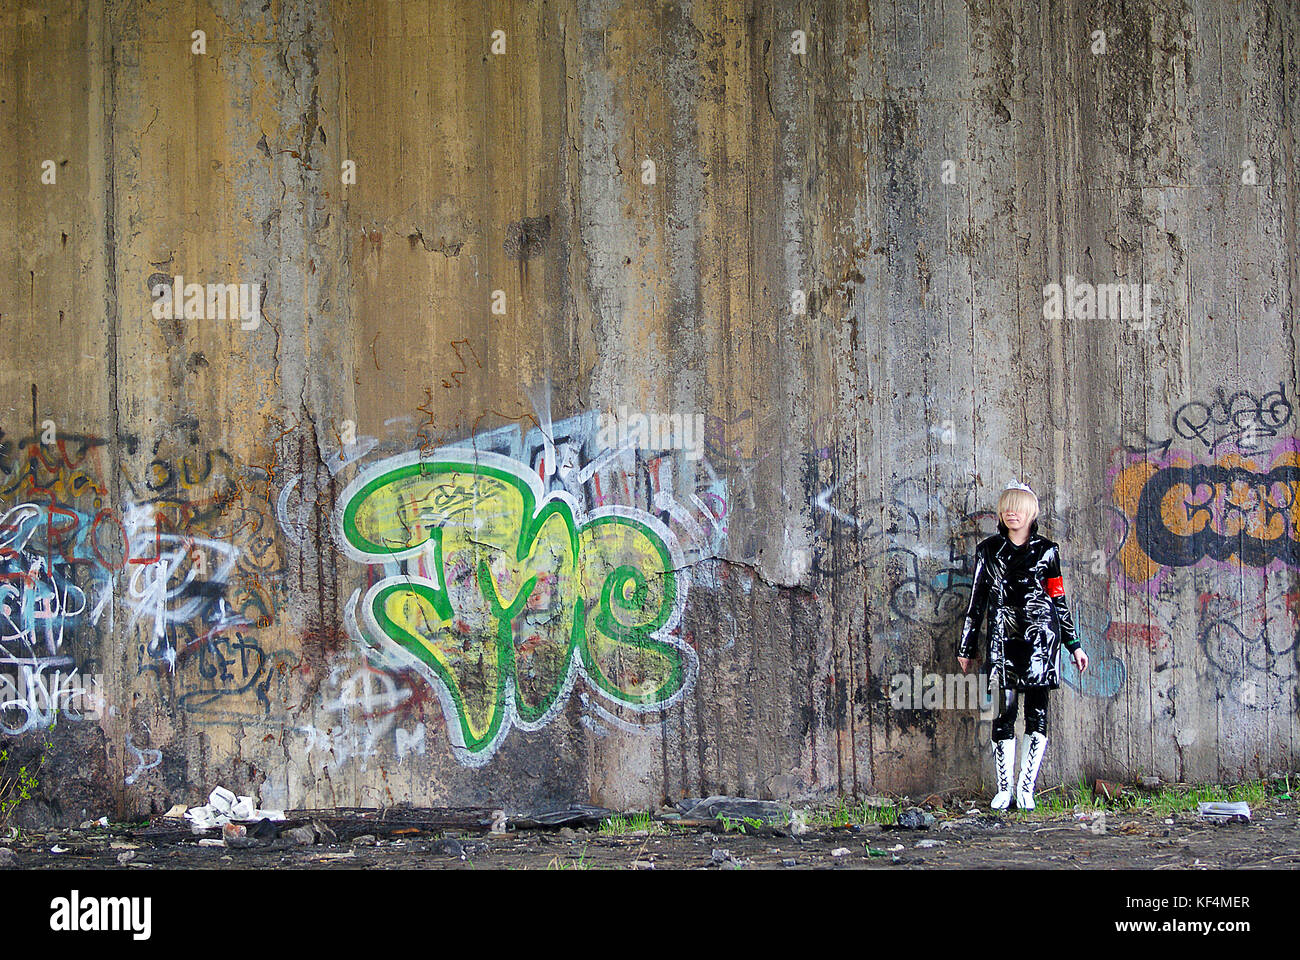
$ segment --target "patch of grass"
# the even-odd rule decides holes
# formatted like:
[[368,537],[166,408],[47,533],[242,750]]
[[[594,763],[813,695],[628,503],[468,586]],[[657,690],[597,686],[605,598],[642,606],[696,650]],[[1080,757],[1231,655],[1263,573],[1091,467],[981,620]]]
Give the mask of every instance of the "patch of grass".
[[1116,798],[1112,806],[1119,810],[1149,811],[1159,816],[1166,816],[1175,812],[1196,811],[1200,802],[1222,801],[1231,802],[1245,801],[1253,810],[1265,804],[1269,797],[1268,782],[1261,779],[1228,786],[1213,785],[1193,787],[1189,789],[1165,788],[1150,794],[1124,794]]
[[1111,812],[1145,812],[1163,818],[1179,812],[1197,812],[1200,802],[1221,801],[1245,801],[1253,810],[1264,805],[1276,791],[1289,795],[1290,777],[1271,785],[1267,780],[1256,780],[1230,785],[1206,785],[1187,787],[1166,786],[1156,791],[1127,790],[1108,801],[1103,797],[1095,797],[1091,786],[1082,778],[1074,784],[1065,784],[1036,794],[1034,811],[1009,811],[1023,818],[1052,817],[1072,812],[1077,807],[1086,810],[1103,810]]
[[654,820],[648,812],[634,813],[629,816],[616,816],[608,818],[600,824],[599,833],[607,835],[623,835],[641,833],[661,833],[667,831],[661,822]]
[[1035,809],[1029,813],[1019,811],[1024,816],[1056,816],[1073,812],[1077,806],[1087,810],[1107,809],[1106,803],[1095,799],[1087,781],[1082,777],[1073,784],[1066,784],[1035,794]]
[[549,862],[546,869],[563,870],[585,870],[591,868],[585,861],[586,851],[586,847],[584,846],[579,856],[576,860],[570,859],[562,859],[559,857],[553,857]]
[[1273,785],[1274,795],[1276,799],[1285,800],[1291,799],[1291,778],[1289,772],[1281,779],[1273,781]]
[[899,815],[903,808],[899,803],[895,802],[882,806],[841,796],[834,807],[811,810],[807,818],[808,825],[823,825],[839,827],[872,823],[888,825],[897,823]]
[[731,818],[721,815],[716,818],[721,822],[724,832],[732,832],[747,833],[747,829],[757,829],[765,826],[765,822],[761,819],[749,817]]

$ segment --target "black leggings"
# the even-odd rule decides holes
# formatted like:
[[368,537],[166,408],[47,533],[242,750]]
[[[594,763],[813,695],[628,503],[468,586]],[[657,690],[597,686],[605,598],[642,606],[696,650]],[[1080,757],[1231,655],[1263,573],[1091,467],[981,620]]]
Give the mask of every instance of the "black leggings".
[[1004,740],[1014,738],[1019,701],[1022,696],[1025,702],[1025,735],[1037,732],[1046,737],[1047,732],[1048,700],[1049,688],[1032,688],[1019,693],[1013,688],[1003,689],[1003,701],[1001,713],[994,719],[992,738],[996,740]]

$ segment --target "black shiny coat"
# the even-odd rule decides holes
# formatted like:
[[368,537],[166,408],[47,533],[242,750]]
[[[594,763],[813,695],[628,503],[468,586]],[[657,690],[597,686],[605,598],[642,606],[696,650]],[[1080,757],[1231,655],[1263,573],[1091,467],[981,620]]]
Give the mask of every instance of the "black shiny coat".
[[976,549],[974,580],[969,604],[957,650],[959,657],[976,657],[980,624],[987,611],[988,668],[991,679],[996,677],[1003,686],[1020,690],[1058,687],[1060,682],[1060,646],[1072,652],[1080,646],[1063,590],[1058,544],[1037,534],[1037,522],[1032,523],[1027,543],[1018,548],[1008,539],[1006,528],[999,523],[999,533],[982,541]]

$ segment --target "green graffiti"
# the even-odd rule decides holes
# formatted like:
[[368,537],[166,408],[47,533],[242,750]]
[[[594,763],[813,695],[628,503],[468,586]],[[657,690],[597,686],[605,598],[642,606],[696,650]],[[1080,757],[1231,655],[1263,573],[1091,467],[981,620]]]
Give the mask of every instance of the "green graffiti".
[[497,455],[468,455],[420,461],[410,454],[372,466],[349,485],[336,523],[347,554],[368,563],[401,564],[404,573],[374,583],[361,602],[362,620],[372,635],[403,652],[410,663],[438,684],[454,747],[466,763],[488,758],[513,724],[534,730],[561,709],[578,675],[613,703],[639,711],[661,708],[678,696],[689,680],[694,660],[688,647],[668,635],[684,602],[684,583],[675,567],[670,533],[652,517],[623,507],[601,512],[578,522],[573,501],[562,493],[543,496],[537,478],[516,462]]

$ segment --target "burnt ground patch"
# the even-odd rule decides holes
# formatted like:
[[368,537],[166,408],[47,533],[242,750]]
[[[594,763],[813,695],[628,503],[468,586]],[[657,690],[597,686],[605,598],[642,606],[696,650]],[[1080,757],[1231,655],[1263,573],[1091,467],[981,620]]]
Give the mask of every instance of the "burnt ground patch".
[[255,830],[238,847],[216,845],[219,830],[198,838],[179,821],[30,833],[0,843],[13,854],[0,856],[0,864],[35,870],[118,869],[132,871],[176,869],[258,870],[273,869],[467,869],[580,870],[647,869],[897,870],[965,868],[1158,869],[1294,869],[1300,866],[1300,803],[1277,798],[1254,810],[1250,822],[1214,823],[1190,812],[1110,811],[1105,815],[1065,813],[1051,816],[994,815],[985,806],[972,816],[970,806],[955,803],[965,812],[936,811],[932,827],[908,830],[879,824],[813,828],[799,837],[782,828],[723,829],[720,822],[652,821],[650,829],[616,834],[602,832],[596,825],[517,829],[493,835],[484,824],[483,811],[410,814],[394,817],[372,813],[312,811],[258,837]]

